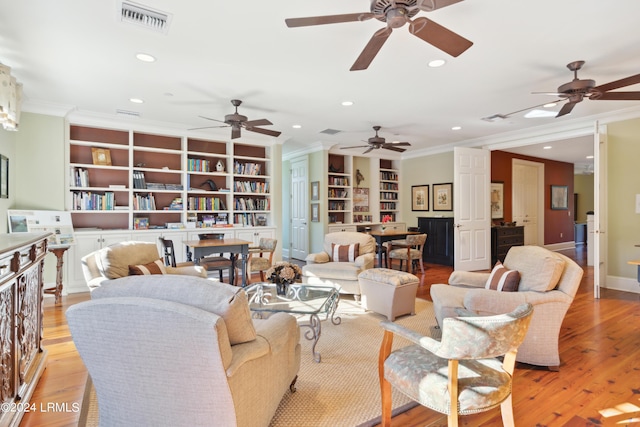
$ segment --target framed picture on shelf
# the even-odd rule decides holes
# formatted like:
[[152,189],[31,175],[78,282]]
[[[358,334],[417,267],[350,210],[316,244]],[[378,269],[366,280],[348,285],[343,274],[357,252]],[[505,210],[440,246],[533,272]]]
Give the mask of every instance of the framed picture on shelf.
[[490,195],[491,209],[491,219],[504,219],[504,182],[500,181],[501,182],[496,181],[491,183],[491,191]]
[[319,222],[319,204],[311,204],[311,221],[314,222]]
[[412,187],[412,211],[429,211],[429,185],[416,185]]
[[551,185],[551,210],[568,210],[568,186],[560,185]]
[[8,185],[9,185],[8,181],[9,173],[9,160],[5,155],[0,155],[0,198],[9,198],[9,189]]
[[453,188],[453,183],[442,183],[440,184],[433,184],[433,211],[453,211],[453,196],[452,192]]
[[92,155],[93,165],[112,165],[110,153],[110,149],[106,149],[91,147]]
[[313,181],[315,182],[311,182],[311,201],[319,201],[319,181]]
[[369,188],[354,188],[353,191],[354,192],[353,196],[354,212],[369,212]]

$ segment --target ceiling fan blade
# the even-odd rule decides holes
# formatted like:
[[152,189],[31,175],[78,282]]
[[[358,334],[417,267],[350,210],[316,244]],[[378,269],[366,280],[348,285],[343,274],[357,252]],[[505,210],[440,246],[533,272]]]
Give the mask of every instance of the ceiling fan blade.
[[531,94],[532,94],[551,95],[552,96],[562,96],[566,94],[555,92],[531,92]]
[[237,127],[233,126],[232,128],[231,139],[236,139],[240,137],[241,135],[241,131],[239,127]]
[[352,146],[344,147],[340,147],[340,149],[348,149],[363,148],[370,147],[370,145],[362,145],[360,146]]
[[370,64],[386,41],[392,32],[392,28],[386,27],[375,32],[363,50],[350,69],[350,71],[362,70],[367,69]]
[[600,96],[593,99],[598,100],[640,100],[640,92],[605,92]]
[[199,127],[186,129],[190,131],[193,130],[209,129],[214,128],[220,128],[229,127],[229,125],[223,125],[221,126],[213,126]]
[[569,114],[578,102],[569,102],[565,104],[564,105],[556,116],[556,118],[560,117],[564,115]]
[[370,147],[361,154],[366,154],[372,151],[375,148],[372,146],[368,146]]
[[246,127],[246,130],[275,137],[278,137],[281,133],[281,132],[268,129],[261,128],[255,127]]
[[226,123],[225,122],[220,120],[211,118],[204,116],[197,116],[204,119],[218,122],[222,123]]
[[427,12],[443,8],[459,2],[464,0],[417,0],[417,7],[422,10]]
[[364,12],[362,13],[358,13],[335,15],[321,16],[297,18],[291,18],[285,19],[286,25],[291,28],[295,27],[299,27],[340,23],[360,21],[364,21],[373,18],[375,15],[369,12]]
[[249,127],[259,126],[268,125],[272,125],[273,123],[266,119],[259,119],[257,120],[250,120],[243,123],[244,126],[248,128]]
[[390,150],[398,152],[403,152],[407,150],[403,148],[399,148],[394,146],[390,146],[385,144],[386,145],[382,145],[381,148]]
[[388,142],[382,145],[386,146],[410,146],[412,145],[408,142]]
[[409,29],[410,33],[452,56],[457,57],[473,45],[472,42],[444,27],[425,17],[420,17],[410,22]]
[[640,83],[640,74],[635,75],[631,76],[615,81],[611,82],[598,86],[594,87],[593,89],[600,92],[606,92],[623,87],[634,85]]

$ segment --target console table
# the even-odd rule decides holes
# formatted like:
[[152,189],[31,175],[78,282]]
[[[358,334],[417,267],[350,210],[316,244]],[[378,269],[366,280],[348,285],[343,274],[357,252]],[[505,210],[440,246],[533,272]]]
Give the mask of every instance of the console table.
[[46,351],[41,347],[43,318],[43,277],[44,259],[47,253],[47,238],[51,233],[15,233],[0,235],[0,354],[2,355],[0,369],[0,405],[0,426],[18,426],[38,381],[45,367]]

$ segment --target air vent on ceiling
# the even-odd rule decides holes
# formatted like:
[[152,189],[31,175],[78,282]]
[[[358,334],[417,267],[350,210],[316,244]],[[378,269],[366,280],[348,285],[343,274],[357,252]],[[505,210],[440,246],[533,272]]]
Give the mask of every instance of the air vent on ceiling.
[[504,120],[508,118],[508,115],[499,114],[495,114],[487,117],[483,117],[482,120],[490,122],[495,122],[500,120]]
[[139,112],[127,110],[117,109],[116,111],[116,115],[120,116],[133,117],[140,117],[141,114]]
[[122,1],[120,4],[120,11],[119,18],[121,22],[140,26],[160,33],[167,34],[172,17],[172,15],[149,7],[126,1]]
[[319,132],[321,133],[330,135],[334,135],[339,133],[343,131],[339,130],[337,130],[329,128]]

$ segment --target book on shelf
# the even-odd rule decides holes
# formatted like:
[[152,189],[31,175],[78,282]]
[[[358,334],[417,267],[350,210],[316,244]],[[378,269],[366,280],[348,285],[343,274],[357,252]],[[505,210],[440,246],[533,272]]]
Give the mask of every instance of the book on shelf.
[[132,176],[133,174],[133,185],[134,189],[147,189],[146,184],[144,172],[140,171],[133,171]]
[[90,187],[89,177],[89,173],[87,169],[75,167],[72,170],[72,175],[73,185],[77,187]]
[[153,190],[163,190],[166,188],[164,183],[154,183],[150,182],[146,184],[146,189]]

